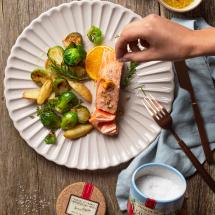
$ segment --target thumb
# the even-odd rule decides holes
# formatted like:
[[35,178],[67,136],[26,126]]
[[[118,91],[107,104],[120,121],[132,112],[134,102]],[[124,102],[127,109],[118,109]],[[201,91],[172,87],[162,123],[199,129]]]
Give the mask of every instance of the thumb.
[[119,60],[123,62],[132,61],[139,62],[143,62],[155,60],[158,60],[158,56],[157,56],[156,52],[151,49],[145,49],[145,50],[137,52],[128,52],[120,59]]

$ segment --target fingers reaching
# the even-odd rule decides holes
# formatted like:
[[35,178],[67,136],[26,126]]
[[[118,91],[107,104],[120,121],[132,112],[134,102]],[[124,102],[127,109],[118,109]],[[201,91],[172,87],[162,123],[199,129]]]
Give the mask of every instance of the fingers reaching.
[[150,50],[143,50],[145,51],[134,52],[130,52],[125,54],[120,60],[120,61],[124,62],[131,61],[140,62],[144,62],[156,59],[157,57],[155,53]]

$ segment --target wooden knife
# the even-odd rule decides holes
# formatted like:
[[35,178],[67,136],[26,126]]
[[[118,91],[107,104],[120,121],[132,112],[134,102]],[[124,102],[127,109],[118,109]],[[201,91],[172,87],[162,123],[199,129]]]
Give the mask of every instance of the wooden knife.
[[210,164],[213,163],[213,154],[209,144],[208,139],[204,125],[204,122],[201,115],[200,110],[195,98],[195,95],[187,69],[185,62],[186,61],[180,61],[174,63],[180,86],[189,92],[191,97],[193,112],[194,110],[194,115],[195,119],[198,129],[201,141],[205,155],[206,159]]

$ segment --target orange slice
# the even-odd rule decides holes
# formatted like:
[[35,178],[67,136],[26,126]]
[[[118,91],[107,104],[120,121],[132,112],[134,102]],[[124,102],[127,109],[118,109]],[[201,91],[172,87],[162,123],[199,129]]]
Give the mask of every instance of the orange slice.
[[98,80],[99,76],[99,72],[102,60],[103,52],[105,50],[113,51],[115,50],[111,47],[107,46],[97,46],[95,47],[89,51],[86,57],[85,63],[86,71],[91,79],[96,80]]

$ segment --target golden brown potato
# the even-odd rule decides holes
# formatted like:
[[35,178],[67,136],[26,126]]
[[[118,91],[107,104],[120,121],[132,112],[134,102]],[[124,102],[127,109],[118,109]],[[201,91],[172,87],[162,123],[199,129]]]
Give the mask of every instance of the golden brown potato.
[[40,92],[40,88],[36,88],[38,89],[28,89],[24,90],[23,94],[23,98],[37,100],[38,97]]
[[45,101],[50,96],[52,92],[52,82],[51,80],[47,80],[43,85],[40,90],[39,95],[37,99],[37,103],[38,105],[42,105]]
[[92,103],[92,95],[89,89],[82,83],[75,81],[68,80],[68,82],[72,89],[84,99],[88,102],[91,103]]
[[71,139],[76,139],[81,137],[85,135],[90,132],[93,128],[94,127],[90,124],[80,124],[73,128],[64,132],[64,137]]

